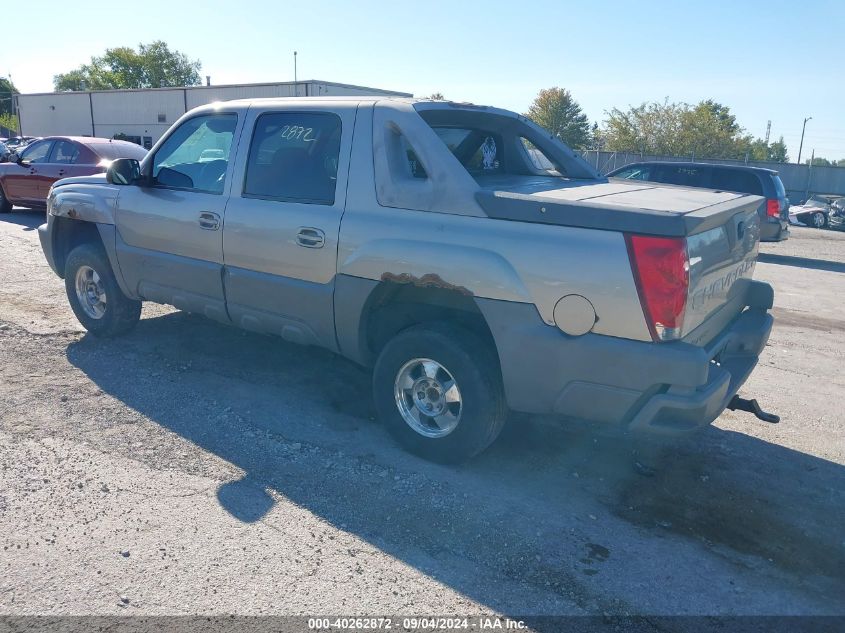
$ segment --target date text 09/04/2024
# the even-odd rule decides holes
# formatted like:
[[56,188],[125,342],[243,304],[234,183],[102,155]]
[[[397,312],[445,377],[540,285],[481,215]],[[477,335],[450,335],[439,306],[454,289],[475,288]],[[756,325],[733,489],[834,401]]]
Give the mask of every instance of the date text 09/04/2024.
[[394,629],[407,631],[422,630],[428,631],[433,630],[522,630],[526,628],[526,624],[521,620],[506,618],[481,616],[472,618],[462,617],[405,617],[401,618],[377,617],[364,617],[308,618],[308,629],[318,631],[351,630],[390,630]]

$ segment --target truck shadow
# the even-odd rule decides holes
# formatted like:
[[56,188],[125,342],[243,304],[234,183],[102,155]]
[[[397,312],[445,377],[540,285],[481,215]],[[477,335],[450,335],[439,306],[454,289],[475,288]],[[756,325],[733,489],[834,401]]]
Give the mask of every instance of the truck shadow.
[[[224,510],[247,524],[267,516],[277,494],[494,610],[513,611],[514,604],[466,571],[467,560],[493,577],[515,578],[537,592],[535,609],[571,614],[574,605],[589,612],[636,610],[644,589],[640,587],[621,600],[602,597],[592,584],[609,558],[635,555],[613,542],[614,528],[640,540],[639,549],[662,551],[670,534],[743,566],[774,565],[797,579],[826,578],[845,591],[841,571],[845,566],[840,527],[845,524],[845,469],[839,465],[740,433],[713,428],[689,442],[662,449],[654,478],[634,474],[629,439],[597,433],[578,422],[564,427],[539,418],[520,417],[490,450],[462,467],[446,467],[422,461],[401,451],[375,421],[368,372],[332,354],[244,332],[183,313],[143,319],[132,335],[107,342],[87,335],[67,347],[67,358],[102,390],[155,423],[243,470],[244,477],[222,482],[216,495]],[[179,453],[163,448],[150,468],[178,465]]]
[[0,215],[0,221],[9,224],[16,224],[22,226],[24,231],[32,231],[45,222],[45,210],[34,210],[17,207],[15,207],[11,213]]

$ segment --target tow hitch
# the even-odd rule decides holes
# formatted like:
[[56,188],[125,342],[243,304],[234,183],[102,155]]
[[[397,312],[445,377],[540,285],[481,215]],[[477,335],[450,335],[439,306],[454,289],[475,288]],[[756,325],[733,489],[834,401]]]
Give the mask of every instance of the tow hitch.
[[779,423],[780,417],[774,414],[768,413],[762,410],[756,399],[745,399],[735,395],[727,405],[727,409],[744,411],[753,413],[760,420],[770,423]]

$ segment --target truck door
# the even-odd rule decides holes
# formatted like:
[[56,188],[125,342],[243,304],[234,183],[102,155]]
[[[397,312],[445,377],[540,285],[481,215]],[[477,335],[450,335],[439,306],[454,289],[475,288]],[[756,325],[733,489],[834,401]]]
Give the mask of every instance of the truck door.
[[[145,186],[127,186],[120,189],[116,213],[118,261],[128,286],[144,299],[168,304],[227,322],[221,275],[223,262],[222,229],[231,172],[230,160],[233,142],[239,132],[239,118],[236,113],[220,110],[187,118],[173,129],[151,157],[145,159],[144,169],[151,176]],[[207,150],[214,150],[215,160],[204,160]]]
[[[339,228],[345,204],[349,157],[357,106],[341,104],[318,107],[298,104],[276,109],[250,110],[244,128],[251,131],[247,150],[239,153],[232,195],[227,208],[223,245],[225,263],[224,278],[228,311],[232,320],[243,328],[277,334],[294,342],[318,345],[335,349],[333,298]],[[246,137],[241,145],[246,148]]]

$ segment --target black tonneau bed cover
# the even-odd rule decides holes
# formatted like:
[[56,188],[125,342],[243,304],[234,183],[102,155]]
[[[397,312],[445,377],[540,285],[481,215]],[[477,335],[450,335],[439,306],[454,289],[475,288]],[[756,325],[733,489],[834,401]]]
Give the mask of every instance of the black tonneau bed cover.
[[738,213],[756,210],[762,197],[736,193],[642,182],[638,183],[601,180],[567,180],[551,176],[487,176],[476,178],[482,189],[476,193],[476,200],[490,217],[497,219],[676,237],[683,237],[719,226]]

